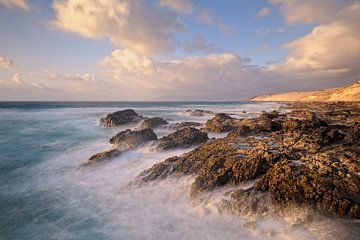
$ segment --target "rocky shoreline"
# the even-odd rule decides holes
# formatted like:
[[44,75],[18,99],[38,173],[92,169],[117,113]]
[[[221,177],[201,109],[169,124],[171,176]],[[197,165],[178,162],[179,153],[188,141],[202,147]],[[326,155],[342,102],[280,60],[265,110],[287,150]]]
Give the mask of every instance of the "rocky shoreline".
[[[338,102],[334,103],[292,103],[284,107],[283,111],[263,112],[259,117],[251,119],[242,119],[234,118],[224,113],[218,113],[214,116],[209,112],[196,110],[197,114],[209,114],[212,118],[207,121],[203,127],[193,123],[184,123],[184,128],[179,128],[167,136],[158,139],[151,128],[165,127],[169,124],[165,120],[157,118],[145,118],[132,111],[126,110],[131,116],[126,116],[126,112],[110,115],[101,121],[106,126],[114,126],[114,123],[145,122],[139,130],[126,130],[112,138],[113,149],[109,151],[92,156],[86,165],[96,164],[117,156],[123,152],[149,142],[161,152],[167,149],[200,145],[195,149],[180,156],[175,156],[158,163],[138,175],[133,184],[143,184],[171,177],[190,176],[195,177],[188,193],[195,200],[199,200],[212,191],[227,187],[233,189],[224,193],[218,206],[220,210],[242,215],[249,213],[263,215],[273,213],[275,209],[297,209],[307,207],[328,215],[360,219],[360,102]],[[228,133],[226,137],[209,140],[207,132]],[[253,184],[245,189],[237,186],[249,182]],[[187,111],[192,114],[196,111]]]

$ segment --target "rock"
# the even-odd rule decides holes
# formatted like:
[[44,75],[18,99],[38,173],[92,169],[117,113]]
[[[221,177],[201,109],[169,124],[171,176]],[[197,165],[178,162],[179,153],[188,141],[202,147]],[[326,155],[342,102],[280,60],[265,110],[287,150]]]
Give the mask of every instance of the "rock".
[[266,172],[274,162],[278,161],[282,157],[277,153],[269,153],[265,151],[259,151],[259,149],[249,150],[246,157],[241,155],[242,150],[223,140],[214,140],[201,145],[196,149],[182,156],[170,158],[156,165],[140,174],[137,181],[144,182],[162,179],[172,175],[179,176],[194,174],[197,176],[190,190],[192,196],[195,196],[202,192],[211,190],[217,187],[229,184],[233,185],[245,180],[253,179]]
[[273,111],[269,113],[270,112],[266,112],[264,111],[260,114],[259,118],[262,119],[273,119],[279,117],[280,113],[278,111],[274,110]]
[[90,166],[99,164],[104,162],[105,161],[109,160],[118,156],[121,155],[122,152],[118,150],[114,149],[112,150],[99,153],[96,154],[90,157],[87,163],[82,164],[82,166]]
[[186,113],[190,116],[196,116],[196,117],[208,115],[211,114],[215,114],[212,112],[207,110],[197,109],[193,110],[189,109],[185,111],[187,112]]
[[130,123],[136,123],[143,119],[143,116],[140,115],[133,110],[131,109],[127,109],[125,110],[119,111],[109,114],[105,117],[100,119],[100,125],[108,127],[114,127]]
[[[160,180],[169,177],[191,175],[196,178],[190,187],[190,196],[198,200],[209,195],[203,193],[225,186],[231,186],[235,188],[245,181],[253,180],[255,185],[246,190],[239,189],[235,190],[230,195],[225,195],[219,206],[221,211],[228,211],[245,215],[254,213],[261,216],[281,212],[286,215],[288,210],[295,210],[310,209],[337,216],[355,218],[360,218],[360,157],[358,120],[360,115],[360,104],[350,103],[333,103],[329,104],[317,103],[307,103],[303,105],[297,103],[292,107],[296,110],[286,114],[270,113],[263,113],[256,119],[235,119],[225,114],[218,114],[206,124],[205,128],[210,131],[220,131],[233,130],[224,138],[207,141],[188,153],[167,159],[142,172],[136,179],[137,183]],[[169,139],[178,139],[175,135]]]
[[[304,164],[299,165],[287,160],[275,163],[267,172],[256,184],[256,189],[261,190],[268,189],[272,202],[284,205],[293,204],[297,205],[302,204],[312,204],[321,211],[330,214],[338,216],[346,216],[354,218],[360,218],[360,192],[359,175],[354,172],[345,161],[354,161],[359,163],[358,156],[348,153],[340,153],[343,151],[347,151],[340,148],[330,152],[322,152],[318,154],[305,157],[301,160]],[[333,166],[333,162],[337,162],[339,167],[334,171]],[[347,172],[350,177],[343,177]]]
[[155,117],[151,118],[145,118],[141,124],[138,128],[140,130],[146,129],[148,128],[152,129],[160,127],[160,126],[168,124],[168,122],[162,118],[158,117]]
[[134,148],[144,143],[149,141],[156,140],[157,138],[156,134],[154,133],[152,129],[145,129],[137,131],[132,131],[128,129],[120,132],[111,138],[110,141],[111,144],[115,145],[114,147],[119,150],[126,150]]
[[201,126],[201,123],[197,122],[179,122],[181,123],[177,123],[173,124],[170,126],[172,129],[179,130],[183,128],[192,127],[197,127]]
[[204,130],[212,132],[227,132],[233,130],[234,128],[233,123],[234,125],[234,118],[233,118],[228,115],[224,113],[219,113],[215,115],[215,117],[209,120],[205,123],[205,127]]
[[198,129],[190,127],[191,128],[184,128],[176,131],[170,134],[159,139],[155,144],[158,149],[164,150],[172,148],[182,147],[184,148],[199,144],[207,141],[209,139],[208,138],[207,134]]
[[351,127],[347,130],[346,135],[344,139],[347,144],[354,145],[360,145],[360,126],[358,125]]
[[245,125],[244,125],[237,127],[227,135],[227,138],[234,138],[245,137],[251,134],[254,134],[249,126]]
[[262,217],[267,215],[271,212],[272,208],[271,207],[269,195],[265,193],[256,190],[251,188],[245,190],[241,189],[236,190],[231,192],[229,199],[224,199],[220,202],[219,206],[220,210],[233,214],[238,214],[242,216]]

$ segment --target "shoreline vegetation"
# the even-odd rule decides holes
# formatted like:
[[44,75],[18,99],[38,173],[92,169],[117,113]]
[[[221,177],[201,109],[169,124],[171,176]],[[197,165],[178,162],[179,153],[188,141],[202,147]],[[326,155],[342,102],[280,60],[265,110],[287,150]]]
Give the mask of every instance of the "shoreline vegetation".
[[[208,116],[209,120],[204,125],[194,122],[181,122],[170,125],[165,119],[144,117],[129,109],[110,114],[100,120],[101,126],[112,127],[129,123],[139,123],[140,127],[120,132],[110,140],[113,149],[93,155],[80,169],[97,166],[121,154],[144,144],[149,144],[156,151],[197,146],[194,150],[178,156],[174,156],[164,160],[143,171],[131,182],[130,187],[134,187],[165,179],[186,176],[194,176],[194,180],[189,190],[190,197],[196,202],[206,202],[209,194],[214,191],[231,187],[232,190],[224,191],[217,206],[220,212],[227,212],[233,214],[258,216],[281,215],[289,211],[308,211],[331,216],[360,219],[360,102],[294,102],[282,107],[280,111],[262,112],[258,117],[242,119],[231,116],[225,113],[216,113],[198,109],[185,111],[188,114],[198,116]],[[173,132],[159,139],[153,131],[156,128],[170,128]],[[209,138],[208,133],[224,133],[226,137],[216,138]],[[311,221],[311,213],[299,220],[299,224]],[[252,183],[245,189],[239,185]]]

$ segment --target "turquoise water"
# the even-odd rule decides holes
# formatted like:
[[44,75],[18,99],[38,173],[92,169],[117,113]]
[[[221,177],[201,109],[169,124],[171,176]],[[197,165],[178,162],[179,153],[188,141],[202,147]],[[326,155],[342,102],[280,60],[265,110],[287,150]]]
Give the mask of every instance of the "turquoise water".
[[[146,146],[123,155],[104,165],[83,170],[79,168],[92,154],[109,149],[108,138],[125,128],[103,128],[98,125],[99,118],[116,110],[131,108],[146,116],[159,116],[174,122],[187,120],[204,122],[208,117],[190,117],[183,112],[190,108],[198,108],[221,112],[227,112],[236,116],[251,117],[263,110],[270,110],[278,108],[277,104],[240,103],[172,102],[155,103],[105,102],[101,103],[67,102],[1,102],[0,108],[0,239],[226,239],[257,239],[265,237],[268,229],[274,229],[283,233],[284,239],[316,239],[315,234],[305,229],[288,230],[289,226],[281,221],[269,220],[256,220],[258,229],[251,231],[241,228],[248,220],[237,217],[219,214],[212,204],[194,206],[188,197],[187,191],[192,178],[171,179],[145,187],[133,189],[126,188],[138,173],[156,163],[174,155],[178,155],[191,149],[160,152],[155,152]],[[168,133],[167,129],[155,132],[160,136]]]

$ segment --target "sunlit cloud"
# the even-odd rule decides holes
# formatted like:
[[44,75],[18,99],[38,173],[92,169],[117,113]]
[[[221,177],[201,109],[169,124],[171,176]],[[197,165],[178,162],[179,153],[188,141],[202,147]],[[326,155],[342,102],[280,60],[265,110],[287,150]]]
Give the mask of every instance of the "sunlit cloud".
[[56,19],[50,24],[59,30],[77,33],[86,38],[108,38],[117,47],[129,48],[133,51],[146,55],[151,55],[171,52],[174,48],[175,40],[174,33],[183,32],[185,29],[175,13],[171,12],[163,11],[141,0],[135,1],[125,0],[121,1],[115,0],[69,0],[65,1],[54,1],[53,5],[56,15]]
[[8,8],[19,8],[23,10],[30,10],[30,6],[27,0],[0,0],[0,4],[3,5]]
[[13,60],[10,59],[5,57],[0,57],[0,67],[8,69],[12,67],[14,64]]
[[270,14],[271,13],[271,9],[269,7],[265,7],[261,9],[256,15],[257,18],[261,18],[266,16]]
[[164,7],[166,7],[174,11],[178,12],[182,14],[191,14],[194,10],[194,6],[191,0],[158,0],[159,6]]
[[322,72],[326,72],[336,74],[346,73],[355,78],[359,77],[360,61],[360,3],[355,3],[341,10],[333,19],[325,24],[317,26],[308,34],[283,46],[290,50],[290,54],[287,56],[282,64],[275,65],[271,65],[269,69],[276,71],[301,71],[303,72],[314,71],[318,74]]

